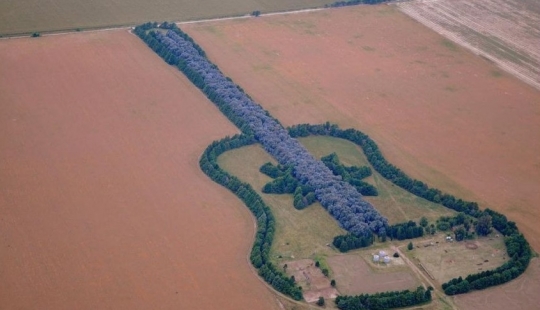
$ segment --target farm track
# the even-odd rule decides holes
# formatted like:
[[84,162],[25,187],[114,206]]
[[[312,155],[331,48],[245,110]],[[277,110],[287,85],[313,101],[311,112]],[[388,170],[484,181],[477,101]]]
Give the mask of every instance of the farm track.
[[529,84],[540,89],[540,52],[537,47],[540,46],[540,14],[534,10],[528,9],[516,1],[490,0],[482,0],[473,2],[461,0],[452,1],[440,0],[421,0],[417,1],[403,2],[397,4],[401,11],[440,34],[477,54],[490,60],[506,71],[514,75]]

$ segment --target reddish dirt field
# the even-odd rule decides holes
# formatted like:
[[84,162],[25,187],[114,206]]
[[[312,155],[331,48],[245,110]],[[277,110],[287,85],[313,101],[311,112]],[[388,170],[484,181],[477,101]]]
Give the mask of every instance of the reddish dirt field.
[[413,290],[420,284],[411,272],[391,270],[386,270],[382,266],[380,272],[374,272],[361,256],[353,254],[349,255],[338,255],[330,257],[327,260],[332,270],[338,286],[339,292],[345,295],[355,295],[363,293],[375,293],[387,291],[399,291],[408,289]]
[[231,193],[215,184],[200,171],[197,160],[210,141],[238,132],[219,111],[175,69],[168,66],[136,37],[124,31],[105,32],[54,36],[35,39],[0,40],[0,241],[0,309],[279,309],[275,297],[250,269],[246,257],[251,247],[254,224],[249,212]]
[[287,262],[287,269],[286,271],[289,276],[294,276],[296,283],[302,287],[304,300],[310,303],[315,303],[320,297],[324,297],[326,299],[335,299],[338,295],[337,290],[331,286],[330,279],[324,276],[320,268],[315,266],[315,261],[311,259],[303,259],[301,260]]
[[[540,205],[540,91],[504,73],[491,63],[454,44],[401,13],[394,6],[383,5],[367,7],[353,7],[285,16],[271,16],[239,21],[228,21],[182,26],[206,51],[211,59],[283,124],[334,122],[344,127],[354,127],[367,133],[377,142],[388,159],[412,176],[458,196],[480,202],[483,207],[489,207],[502,212],[517,223],[535,249],[540,251]],[[523,296],[527,291],[512,293],[516,299],[527,300],[536,296]],[[533,286],[540,288],[540,278]],[[526,276],[538,271],[530,270]]]

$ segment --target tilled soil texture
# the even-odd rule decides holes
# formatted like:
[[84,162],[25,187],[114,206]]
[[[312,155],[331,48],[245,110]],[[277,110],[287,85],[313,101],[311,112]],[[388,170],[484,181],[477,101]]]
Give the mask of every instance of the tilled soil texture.
[[[400,12],[394,5],[351,7],[285,16],[268,16],[250,20],[229,21],[181,26],[205,49],[211,60],[286,126],[301,123],[336,122],[343,128],[354,127],[368,134],[377,142],[386,158],[413,177],[462,198],[477,201],[484,207],[490,207],[503,213],[517,223],[535,249],[540,250],[540,226],[536,225],[540,217],[540,111],[540,91],[505,73],[492,63],[455,44]],[[515,292],[515,299],[529,300],[538,296],[522,296]]]
[[53,36],[34,39],[15,39],[0,41],[0,275],[0,309],[279,309],[275,297],[252,271],[246,258],[253,241],[254,223],[247,208],[231,193],[212,182],[199,168],[198,160],[203,151],[212,141],[239,131],[176,69],[167,65],[138,38],[125,31],[104,32]]
[[415,0],[398,3],[399,8],[404,12],[421,23],[457,43],[468,48],[474,53],[489,59],[505,70],[540,90],[540,2],[533,0],[480,0],[476,1],[458,0]]

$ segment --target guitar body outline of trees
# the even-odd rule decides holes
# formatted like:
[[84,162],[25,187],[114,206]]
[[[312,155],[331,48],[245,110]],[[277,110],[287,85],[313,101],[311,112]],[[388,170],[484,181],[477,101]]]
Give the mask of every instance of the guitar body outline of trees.
[[[250,261],[264,280],[276,290],[296,300],[302,300],[302,290],[295,282],[271,262],[269,255],[275,232],[275,219],[270,209],[250,184],[241,181],[220,168],[217,162],[218,156],[229,150],[258,143],[283,166],[291,170],[291,175],[302,187],[296,186],[293,192],[300,191],[307,196],[312,190],[315,197],[349,234],[335,238],[350,238],[354,244],[372,244],[376,233],[383,241],[387,238],[388,221],[369,202],[365,201],[355,187],[334,174],[323,162],[316,159],[294,138],[311,135],[325,135],[346,139],[360,146],[373,168],[389,181],[415,195],[475,218],[481,223],[476,231],[480,234],[487,234],[492,226],[505,236],[505,243],[510,260],[496,269],[453,279],[441,286],[447,295],[452,295],[485,288],[507,282],[523,273],[527,267],[533,254],[528,243],[514,222],[508,221],[504,215],[490,209],[480,210],[477,203],[458,199],[409,176],[385,159],[375,142],[366,135],[355,129],[342,130],[328,122],[320,125],[302,124],[286,129],[264,109],[253,101],[241,88],[219,70],[217,66],[208,60],[204,51],[185,33],[174,24],[165,22],[160,24],[154,22],[137,26],[132,31],[169,64],[176,67],[215,104],[226,117],[241,130],[241,134],[215,141],[204,151],[199,162],[202,171],[217,183],[227,188],[246,204],[256,219],[257,229],[250,257]],[[429,291],[420,287],[414,292],[408,291],[379,293],[371,295],[339,296],[336,300],[339,309],[351,309],[366,302],[381,304],[388,308],[408,306],[429,301],[432,297]],[[423,231],[424,225],[416,226],[415,222],[406,224],[412,231]],[[406,296],[416,296],[409,298],[411,304],[402,302]],[[347,1],[348,5],[358,1]]]

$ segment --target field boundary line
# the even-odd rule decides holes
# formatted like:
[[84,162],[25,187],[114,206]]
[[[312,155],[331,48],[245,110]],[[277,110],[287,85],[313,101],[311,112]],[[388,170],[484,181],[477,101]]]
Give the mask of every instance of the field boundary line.
[[[4,40],[25,38],[29,38],[34,33],[40,33],[40,36],[46,36],[61,35],[77,33],[88,33],[108,31],[119,30],[130,30],[141,23],[135,24],[108,25],[91,27],[69,28],[54,30],[47,30],[41,31],[1,34],[0,41]],[[237,15],[203,19],[198,19],[182,21],[169,21],[178,25],[191,24],[210,22],[215,22],[231,20],[254,18],[259,18],[267,16],[271,16],[286,15],[304,13],[315,12],[330,9],[330,8],[320,7],[322,8],[310,8],[294,10],[270,12],[268,13],[262,13],[257,17],[250,14]]]

